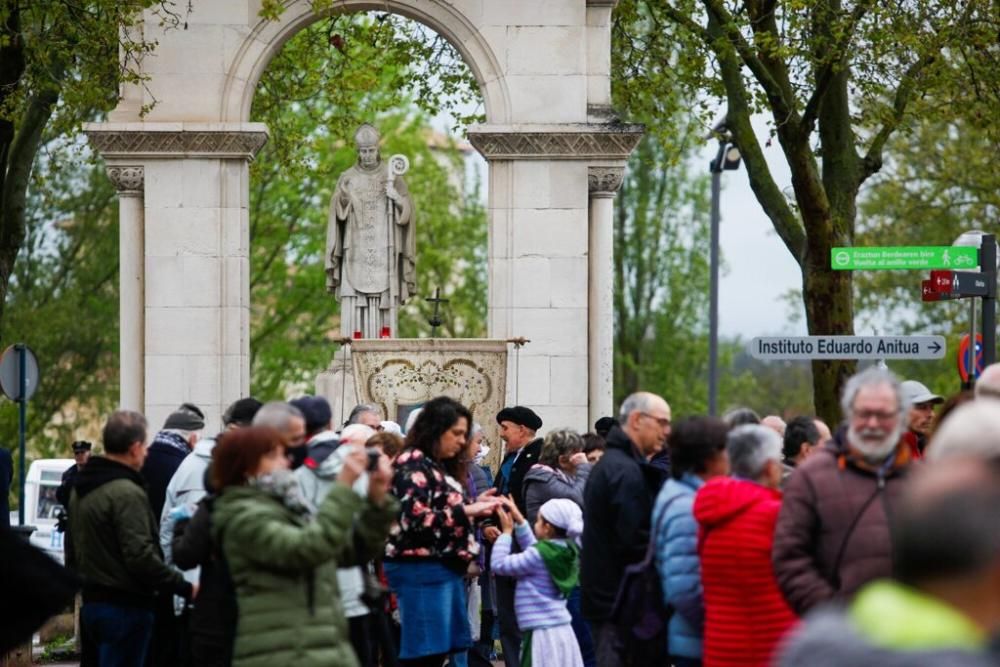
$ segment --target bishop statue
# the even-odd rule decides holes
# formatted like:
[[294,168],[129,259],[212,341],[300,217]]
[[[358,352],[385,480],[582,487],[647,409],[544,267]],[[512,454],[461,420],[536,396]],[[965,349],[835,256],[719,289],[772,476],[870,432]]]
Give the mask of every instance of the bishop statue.
[[357,163],[340,175],[330,204],[325,261],[327,288],[340,302],[342,336],[372,338],[396,336],[398,308],[415,292],[415,246],[413,205],[402,174],[408,169],[408,160],[403,155],[393,155],[387,163],[382,161],[379,147],[380,135],[372,125],[362,124],[354,135],[358,158]]

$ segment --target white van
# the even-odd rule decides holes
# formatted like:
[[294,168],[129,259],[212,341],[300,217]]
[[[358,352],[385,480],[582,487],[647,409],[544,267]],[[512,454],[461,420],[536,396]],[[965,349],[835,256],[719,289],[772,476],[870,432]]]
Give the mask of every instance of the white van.
[[43,550],[59,562],[64,563],[64,534],[56,528],[59,511],[63,508],[56,498],[56,492],[61,483],[63,473],[76,462],[71,459],[43,459],[32,462],[27,473],[25,484],[25,523],[36,528],[30,537],[31,544]]

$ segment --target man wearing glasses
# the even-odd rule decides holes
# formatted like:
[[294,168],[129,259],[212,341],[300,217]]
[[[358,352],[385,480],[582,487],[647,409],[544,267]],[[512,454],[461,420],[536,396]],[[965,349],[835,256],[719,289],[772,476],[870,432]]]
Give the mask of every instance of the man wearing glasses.
[[849,598],[865,583],[891,574],[893,549],[887,519],[899,498],[912,455],[902,439],[909,405],[899,381],[888,370],[872,367],[850,378],[845,387],[841,403],[846,420],[831,440],[794,471],[784,487],[784,499],[777,523],[773,551],[774,571],[783,594],[794,611],[801,616],[820,603],[828,600]]
[[643,561],[650,540],[650,520],[654,501],[664,478],[662,470],[649,464],[649,459],[664,448],[671,429],[671,408],[662,397],[646,392],[638,392],[624,399],[619,412],[619,426],[612,426],[606,437],[606,453],[594,467],[584,492],[584,525],[581,568],[582,610],[593,630],[598,666],[609,667],[626,664],[634,654],[634,648],[611,617],[615,600],[626,566]]

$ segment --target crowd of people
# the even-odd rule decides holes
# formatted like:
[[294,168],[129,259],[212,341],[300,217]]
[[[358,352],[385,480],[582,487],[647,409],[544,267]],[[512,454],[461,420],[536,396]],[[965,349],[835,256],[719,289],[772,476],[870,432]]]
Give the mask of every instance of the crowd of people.
[[327,400],[314,396],[264,404],[246,397],[225,411],[222,432],[205,438],[205,415],[193,404],[182,404],[152,437],[142,414],[118,410],[104,424],[99,455],[86,443],[73,443],[78,464],[65,478],[59,497],[67,505],[67,563],[81,581],[82,666],[297,665],[480,667],[500,661],[508,667],[835,665],[1000,665],[1000,653],[990,647],[1000,622],[1000,366],[986,369],[975,390],[946,399],[875,366],[848,380],[842,395],[843,422],[833,431],[812,416],[762,418],[744,407],[720,417],[691,416],[674,423],[668,401],[652,393],[634,393],[587,434],[561,427],[542,432],[543,418],[527,406],[509,406],[495,415],[504,448],[496,471],[485,465],[484,431],[464,405],[448,397],[434,398],[413,413],[404,428],[384,419],[377,406],[361,405],[336,429]]

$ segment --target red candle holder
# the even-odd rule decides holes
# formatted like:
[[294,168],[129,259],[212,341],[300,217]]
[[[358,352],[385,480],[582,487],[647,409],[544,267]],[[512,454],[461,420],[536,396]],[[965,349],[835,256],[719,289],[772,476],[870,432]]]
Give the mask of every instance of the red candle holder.
[[357,330],[353,332],[353,339],[357,340],[362,338],[362,332],[358,330]]
[[385,339],[391,338],[391,329],[387,326],[382,326],[380,334],[380,338]]

